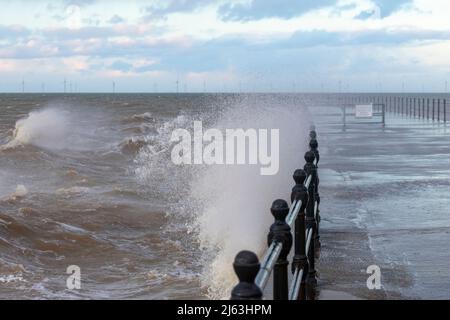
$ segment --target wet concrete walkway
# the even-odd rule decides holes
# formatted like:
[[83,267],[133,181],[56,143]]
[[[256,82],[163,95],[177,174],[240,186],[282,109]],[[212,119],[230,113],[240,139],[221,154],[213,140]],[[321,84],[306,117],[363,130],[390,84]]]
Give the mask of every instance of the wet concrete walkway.
[[[326,110],[312,110],[317,128],[321,160],[319,165],[322,221],[321,228],[322,251],[318,264],[319,280],[319,299],[340,299],[450,299],[450,126],[388,114],[385,129],[379,124],[349,124],[344,132],[339,119],[325,116]],[[382,290],[369,290],[366,285],[367,276],[366,270],[369,265],[378,265],[381,270]]]

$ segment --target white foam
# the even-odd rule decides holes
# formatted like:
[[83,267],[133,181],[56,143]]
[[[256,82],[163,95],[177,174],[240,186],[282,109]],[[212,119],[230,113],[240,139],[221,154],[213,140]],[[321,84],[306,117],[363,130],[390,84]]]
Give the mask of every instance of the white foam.
[[62,150],[84,151],[89,150],[99,151],[102,147],[108,148],[108,144],[115,138],[113,132],[104,130],[101,126],[105,118],[105,114],[99,110],[90,110],[83,108],[83,106],[72,107],[68,105],[51,105],[51,106],[35,111],[30,112],[26,117],[17,121],[14,129],[12,138],[7,144],[0,146],[0,150],[5,150],[15,148],[19,146],[32,145],[40,148],[57,151]]
[[306,145],[307,124],[300,110],[286,109],[269,106],[253,110],[244,106],[238,106],[225,114],[215,126],[219,128],[233,128],[280,129],[280,172],[273,176],[261,176],[258,166],[247,165],[239,166],[206,166],[192,179],[189,203],[198,204],[198,211],[195,221],[201,246],[206,248],[205,259],[210,259],[205,265],[203,283],[209,287],[210,298],[229,298],[230,290],[236,283],[236,277],[232,269],[232,262],[236,254],[242,250],[253,250],[261,256],[267,245],[266,239],[269,227],[273,222],[273,218],[270,213],[270,206],[275,199],[280,198],[288,200],[293,183],[292,175],[295,169],[302,167],[304,163],[303,157]]
[[303,157],[307,146],[307,131],[309,127],[305,112],[300,107],[290,108],[272,104],[271,101],[257,101],[259,105],[237,102],[220,114],[203,114],[194,119],[182,116],[169,121],[158,130],[161,146],[167,146],[172,130],[178,128],[191,129],[194,120],[216,119],[204,128],[213,127],[221,130],[238,128],[249,129],[280,129],[280,170],[275,176],[261,176],[259,166],[255,165],[175,166],[170,159],[170,150],[166,147],[166,152],[157,154],[149,147],[143,148],[136,159],[138,166],[136,173],[140,180],[152,187],[160,178],[167,187],[174,201],[173,219],[183,216],[189,219],[188,228],[191,234],[196,237],[201,249],[203,271],[201,279],[204,286],[208,288],[209,296],[216,299],[229,298],[231,288],[235,285],[237,280],[232,268],[232,263],[236,254],[241,250],[253,250],[261,256],[267,245],[267,232],[273,220],[269,210],[272,202],[279,198],[288,200],[293,183],[292,175],[295,169],[303,167],[304,163]]
[[24,197],[28,194],[28,192],[27,188],[23,185],[20,184],[19,186],[18,184],[14,192],[10,194],[5,198],[2,200],[11,201],[15,201],[20,199]]
[[70,119],[65,111],[49,108],[29,113],[28,117],[18,120],[15,127],[13,140],[9,143],[9,147],[13,147],[17,145],[34,145],[39,147],[55,149],[59,149],[65,147],[65,137],[68,135],[70,126]]

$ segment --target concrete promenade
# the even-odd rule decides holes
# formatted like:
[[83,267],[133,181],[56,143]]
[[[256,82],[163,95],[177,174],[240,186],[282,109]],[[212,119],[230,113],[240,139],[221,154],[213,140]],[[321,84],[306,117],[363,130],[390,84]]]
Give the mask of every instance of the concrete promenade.
[[[322,247],[318,264],[319,299],[341,298],[346,299],[411,299],[450,298],[450,126],[426,121],[387,114],[385,129],[379,124],[349,124],[344,132],[339,118],[327,117],[325,108],[311,108],[317,128],[321,160],[319,164],[321,203],[321,237]],[[381,267],[381,290],[369,290],[366,285],[367,276],[366,270],[371,264]]]

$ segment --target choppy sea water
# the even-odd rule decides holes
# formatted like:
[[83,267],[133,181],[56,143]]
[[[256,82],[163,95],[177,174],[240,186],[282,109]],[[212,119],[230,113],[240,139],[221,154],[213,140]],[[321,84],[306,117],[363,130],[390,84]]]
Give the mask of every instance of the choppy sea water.
[[[232,261],[238,250],[249,249],[260,253],[264,249],[267,230],[272,221],[268,208],[275,198],[289,198],[292,171],[302,166],[309,123],[308,114],[301,97],[296,95],[132,94],[100,95],[0,94],[0,298],[39,299],[58,298],[181,299],[227,298],[236,279],[232,270]],[[261,176],[256,165],[216,166],[199,165],[175,166],[170,159],[170,136],[176,128],[192,129],[194,120],[202,120],[204,126],[222,129],[231,128],[280,129],[280,172],[274,176]],[[67,269],[72,264],[81,268],[81,290],[70,290],[66,287]]]

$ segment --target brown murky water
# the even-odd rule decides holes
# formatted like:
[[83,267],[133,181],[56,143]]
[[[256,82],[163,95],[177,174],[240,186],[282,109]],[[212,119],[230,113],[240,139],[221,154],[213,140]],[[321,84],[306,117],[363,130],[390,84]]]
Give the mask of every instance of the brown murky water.
[[[293,117],[291,112],[280,113],[278,118],[273,117],[272,106],[300,109],[298,97],[288,96],[184,95],[0,95],[0,299],[95,298],[144,299],[215,298],[228,297],[229,288],[236,280],[231,269],[232,259],[237,250],[248,248],[255,250],[264,248],[266,231],[272,220],[267,209],[276,197],[287,197],[291,186],[290,176],[303,151],[304,143],[298,143],[293,147],[293,141],[301,141],[306,125],[302,125],[300,117]],[[176,168],[170,161],[170,136],[175,128],[192,126],[193,118],[207,123],[241,127],[284,127],[280,138],[291,146],[284,149],[290,162],[282,168],[279,178],[258,176],[259,168],[223,168],[214,171],[209,168]],[[67,267],[75,264],[81,268],[81,290],[70,290],[66,288]],[[242,233],[262,210],[265,216],[253,231]],[[292,137],[283,139],[284,132]]]

